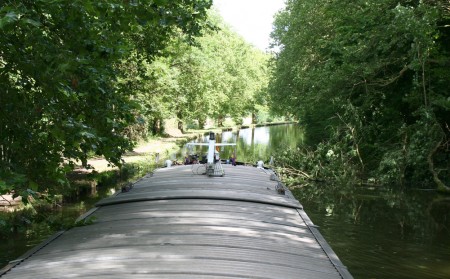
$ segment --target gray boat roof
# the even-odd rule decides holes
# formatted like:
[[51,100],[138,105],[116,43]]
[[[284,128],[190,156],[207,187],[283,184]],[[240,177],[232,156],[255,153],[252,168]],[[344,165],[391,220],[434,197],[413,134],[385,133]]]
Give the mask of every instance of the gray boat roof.
[[284,195],[277,193],[280,185],[272,171],[245,166],[222,165],[226,174],[222,177],[211,177],[197,174],[198,165],[159,169],[136,182],[131,190],[102,200],[89,212],[81,218],[93,220],[91,225],[76,227],[57,233],[21,257],[0,270],[1,278],[181,278],[353,278],[303,210],[301,205],[286,188]]

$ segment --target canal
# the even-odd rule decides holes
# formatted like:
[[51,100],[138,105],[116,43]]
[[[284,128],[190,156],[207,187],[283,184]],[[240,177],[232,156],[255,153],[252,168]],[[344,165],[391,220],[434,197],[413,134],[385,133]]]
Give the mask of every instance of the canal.
[[[441,195],[432,190],[419,189],[399,191],[397,187],[365,187],[354,185],[331,186],[324,184],[311,184],[291,190],[303,205],[307,213],[315,224],[320,226],[320,231],[355,278],[422,278],[450,278],[450,196]],[[220,148],[221,159],[228,159],[234,152],[240,162],[254,163],[261,160],[267,163],[271,157],[277,158],[277,152],[280,148],[295,147],[303,143],[303,133],[301,128],[294,124],[243,129],[236,131],[226,131],[216,136],[218,142],[237,143],[236,147],[226,146]],[[38,227],[0,243],[0,266],[17,257],[47,236],[47,229]],[[92,206],[92,199],[90,198],[60,210],[54,214],[78,215]],[[206,153],[205,147],[185,147],[172,157],[179,159],[190,153],[202,154]],[[206,142],[208,137],[206,136],[196,141]]]
[[[271,157],[276,157],[276,151],[282,148],[294,148],[303,143],[303,132],[299,126],[295,124],[288,124],[284,125],[279,125],[242,129],[235,131],[224,131],[220,134],[216,134],[216,143],[236,143],[236,146],[221,146],[219,151],[222,160],[229,158],[232,154],[236,155],[238,161],[250,164],[256,164],[256,162],[261,160],[268,163]],[[207,146],[184,146],[173,158],[182,158],[187,154],[207,155]],[[191,142],[198,143],[207,143],[209,139],[209,135],[205,135]]]

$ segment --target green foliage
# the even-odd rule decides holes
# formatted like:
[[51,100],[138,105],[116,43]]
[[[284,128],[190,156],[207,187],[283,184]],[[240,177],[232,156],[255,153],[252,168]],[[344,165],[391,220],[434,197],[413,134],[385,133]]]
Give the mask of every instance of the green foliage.
[[33,206],[27,204],[27,207],[11,212],[0,212],[0,239],[7,239],[18,234],[25,234],[28,238],[40,239],[50,235],[59,230],[66,229],[74,226],[75,214],[79,214],[79,212],[66,213],[56,210],[50,203],[42,202],[33,204]]
[[[180,130],[193,121],[199,122],[199,128],[203,128],[207,118],[214,119],[223,119],[226,115],[236,120],[257,110],[256,104],[264,105],[267,91],[266,89],[268,80],[267,67],[268,56],[246,42],[228,27],[216,13],[212,11],[209,14],[209,21],[216,27],[204,31],[193,46],[188,43],[184,34],[180,32],[176,34],[164,50],[164,55],[149,63],[144,63],[141,70],[144,74],[138,78],[134,70],[129,72],[126,80],[140,91],[136,99],[142,106],[141,114],[147,123],[152,123],[158,120],[173,117],[177,118]],[[129,67],[128,61],[125,66]]]
[[[118,190],[124,185],[141,177],[155,169],[155,163],[147,161],[141,161],[133,163],[124,164],[120,170],[116,170],[99,173],[93,172],[84,177],[85,182],[94,182],[99,188],[99,196],[94,197],[92,200],[86,199],[82,202],[75,204],[66,204],[67,200],[78,194],[72,193],[64,193],[64,200],[62,195],[50,197],[39,194],[33,202],[26,205],[22,208],[19,208],[13,212],[0,212],[0,239],[6,239],[19,234],[26,234],[29,238],[40,239],[50,235],[59,230],[63,230],[78,226],[82,226],[91,224],[95,222],[95,218],[89,218],[81,220],[78,222],[75,221],[80,215],[90,209],[94,202],[107,195],[112,194],[109,190],[113,189]],[[92,187],[92,183],[89,183],[89,187]]]
[[129,125],[138,122],[136,117],[139,106],[134,95],[134,89],[118,80],[128,72],[122,64],[134,54],[139,53],[137,61],[150,60],[159,55],[173,35],[180,32],[186,35],[186,40],[191,42],[205,25],[206,11],[211,5],[210,0],[176,1],[63,1],[40,1],[6,1],[0,9],[0,194],[9,192],[26,197],[30,193],[46,191],[52,195],[68,185],[64,175],[79,161],[86,167],[88,154],[102,155],[113,164],[121,166],[121,155],[132,147],[132,143],[127,137]]
[[0,212],[0,239],[5,239],[12,234],[21,231],[25,230],[31,223],[32,217],[34,213],[33,209],[29,209],[20,211],[20,215],[18,212],[10,213]]
[[84,219],[78,220],[80,221],[75,222],[74,227],[86,226],[89,225],[93,224],[96,220],[97,218],[95,216],[91,216],[89,217]]
[[[271,106],[278,114],[288,111],[296,115],[305,126],[309,143],[320,149],[321,144],[332,143],[336,145],[331,147],[340,154],[356,151],[354,159],[360,177],[376,177],[385,182],[392,181],[415,184],[430,181],[435,168],[443,169],[438,174],[445,179],[449,177],[449,166],[444,161],[450,135],[449,122],[448,92],[450,71],[448,67],[449,55],[449,21],[448,6],[438,1],[346,1],[320,2],[310,1],[289,1],[285,10],[278,14],[272,36],[280,49],[272,63],[272,79],[269,86],[271,95]],[[429,121],[425,121],[423,111],[427,111]],[[339,145],[345,137],[346,145]],[[440,131],[439,137],[433,131]]]
[[352,145],[354,139],[344,131],[335,131],[333,137],[328,141],[324,141],[316,145],[314,149],[307,147],[298,148],[286,147],[282,147],[274,154],[280,154],[275,159],[275,166],[282,177],[283,181],[290,185],[303,184],[307,184],[313,181],[327,182],[328,185],[337,186],[347,184],[355,185],[360,183],[360,174],[362,167],[360,164],[356,147]]

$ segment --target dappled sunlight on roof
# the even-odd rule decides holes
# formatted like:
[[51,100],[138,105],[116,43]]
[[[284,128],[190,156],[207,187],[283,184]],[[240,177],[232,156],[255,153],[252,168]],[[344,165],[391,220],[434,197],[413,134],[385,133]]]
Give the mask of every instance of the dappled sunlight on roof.
[[[154,174],[139,181],[131,190],[100,201],[97,209],[89,216],[94,222],[90,225],[72,228],[51,241],[7,273],[5,278],[43,278],[50,274],[52,278],[99,277],[122,278],[138,275],[148,278],[200,278],[236,277],[245,278],[341,278],[324,245],[311,225],[300,204],[288,190],[285,195],[278,194],[273,187],[275,182],[270,179],[270,173],[251,167],[237,167],[225,166],[226,175],[220,178],[192,175],[189,165],[157,170]],[[338,260],[333,253],[332,260]]]

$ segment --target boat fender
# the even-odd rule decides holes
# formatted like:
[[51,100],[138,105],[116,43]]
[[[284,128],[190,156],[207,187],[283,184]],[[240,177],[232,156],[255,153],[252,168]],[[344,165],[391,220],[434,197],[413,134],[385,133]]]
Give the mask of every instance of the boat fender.
[[124,186],[121,188],[121,192],[123,193],[128,192],[132,189],[133,185],[131,182],[129,183],[128,183]]
[[272,173],[270,176],[270,180],[273,181],[278,181],[278,176],[277,178],[276,174]]
[[276,188],[277,193],[281,195],[285,195],[285,189],[281,183],[279,181],[278,183],[275,188]]

